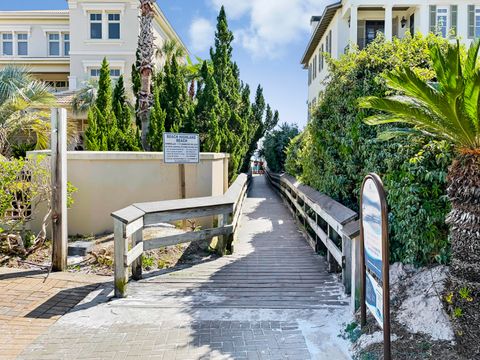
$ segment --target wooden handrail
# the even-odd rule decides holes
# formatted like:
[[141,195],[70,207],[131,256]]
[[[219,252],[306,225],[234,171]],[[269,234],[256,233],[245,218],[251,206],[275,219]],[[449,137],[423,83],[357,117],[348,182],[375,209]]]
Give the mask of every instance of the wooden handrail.
[[[305,229],[304,233],[313,249],[317,252],[320,242],[326,248],[329,267],[330,271],[334,271],[338,268],[342,268],[342,280],[347,294],[351,293],[353,289],[357,289],[358,277],[358,241],[359,231],[358,214],[322,193],[297,181],[294,177],[287,174],[274,174],[266,168],[265,173],[269,181],[283,199],[294,216],[299,219]],[[341,239],[341,247],[334,241],[337,236]],[[355,303],[351,307],[356,308]]]
[[[224,195],[220,196],[204,197],[133,204],[123,209],[111,213],[114,223],[114,248],[115,258],[114,262],[115,268],[114,275],[115,297],[126,297],[129,271],[129,267],[132,266],[132,278],[138,281],[142,276],[142,255],[144,251],[194,241],[208,239],[219,236],[219,240],[217,244],[217,252],[223,255],[228,251],[232,252],[244,201],[251,178],[251,174],[240,174]],[[161,237],[145,241],[143,239],[143,230],[145,226],[174,221],[204,217],[207,216],[218,216],[218,226],[214,228]]]

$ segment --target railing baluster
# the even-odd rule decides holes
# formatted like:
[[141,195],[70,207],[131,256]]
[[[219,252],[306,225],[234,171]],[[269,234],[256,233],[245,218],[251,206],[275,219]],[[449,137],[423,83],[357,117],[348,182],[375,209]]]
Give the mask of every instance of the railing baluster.
[[[140,255],[132,264],[132,277],[134,280],[138,280],[142,279],[142,271],[143,255]],[[132,247],[134,247],[138,244],[142,242],[143,242],[143,228],[138,230],[132,235]]]

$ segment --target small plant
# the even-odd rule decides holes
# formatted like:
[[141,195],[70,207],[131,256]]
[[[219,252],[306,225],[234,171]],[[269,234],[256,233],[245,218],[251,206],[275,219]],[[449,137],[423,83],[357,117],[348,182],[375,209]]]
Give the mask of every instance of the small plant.
[[453,315],[455,318],[459,318],[463,316],[463,310],[461,308],[457,307],[454,310]]
[[362,334],[361,330],[356,322],[351,322],[353,323],[348,324],[344,330],[342,335],[339,335],[342,337],[349,340],[353,343],[356,342],[361,335]]
[[446,302],[449,304],[452,304],[453,302],[453,292],[451,292],[444,296]]
[[469,302],[472,302],[473,300],[470,289],[466,288],[468,287],[463,287],[459,290],[459,294],[461,298]]
[[142,260],[143,269],[144,267],[147,270],[151,270],[149,269],[153,268],[154,262],[154,257],[144,256]]

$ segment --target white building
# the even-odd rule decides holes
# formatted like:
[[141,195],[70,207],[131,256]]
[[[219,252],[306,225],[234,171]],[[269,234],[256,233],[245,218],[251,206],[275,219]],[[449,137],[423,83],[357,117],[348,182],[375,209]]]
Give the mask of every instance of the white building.
[[338,58],[348,50],[350,44],[356,44],[361,49],[374,40],[378,32],[383,32],[387,41],[395,37],[402,38],[408,30],[412,34],[418,32],[425,34],[429,32],[434,32],[444,37],[451,36],[452,33],[458,35],[468,46],[473,39],[480,37],[480,0],[395,0],[344,0],[327,6],[321,16],[311,17],[312,35],[301,61],[304,68],[308,70],[308,102],[309,110],[316,104],[328,73],[328,68],[323,54],[327,53],[334,58]]
[[[132,65],[135,61],[140,22],[139,0],[68,0],[68,10],[36,11],[0,11],[0,68],[9,64],[27,66],[38,79],[48,82],[56,92],[71,90],[59,95],[60,102],[67,107],[74,90],[78,89],[86,79],[98,76],[102,60],[105,56],[110,64],[112,78],[118,77],[123,73],[129,89]],[[186,50],[185,46],[158,6],[155,5],[156,14],[153,23],[156,45],[160,48],[167,39],[175,41]],[[86,121],[79,121],[79,130],[84,131]],[[68,115],[70,119],[76,116],[72,114]],[[162,63],[158,57],[157,64]]]

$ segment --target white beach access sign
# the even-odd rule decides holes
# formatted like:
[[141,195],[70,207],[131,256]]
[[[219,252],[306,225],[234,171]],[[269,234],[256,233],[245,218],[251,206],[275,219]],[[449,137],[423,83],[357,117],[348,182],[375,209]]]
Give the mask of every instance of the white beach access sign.
[[168,164],[194,164],[199,163],[200,143],[198,134],[176,133],[163,133],[163,144],[164,162]]

